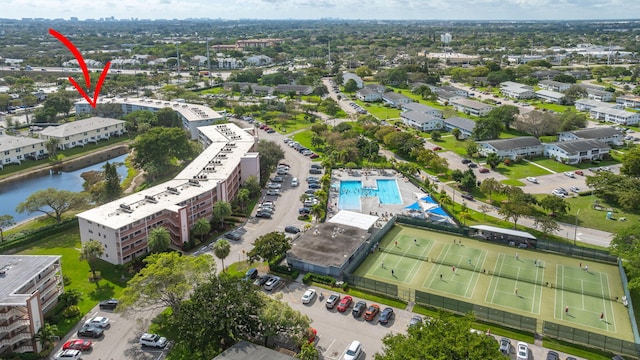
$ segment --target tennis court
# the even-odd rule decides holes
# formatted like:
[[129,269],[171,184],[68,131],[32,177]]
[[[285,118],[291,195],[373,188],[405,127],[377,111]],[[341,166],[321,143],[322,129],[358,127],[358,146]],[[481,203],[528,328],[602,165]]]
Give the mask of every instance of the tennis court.
[[632,341],[633,337],[627,310],[618,299],[624,294],[617,266],[582,260],[564,256],[505,246],[443,233],[429,231],[408,226],[396,225],[382,240],[377,251],[368,256],[356,271],[356,275],[481,305],[587,330]]

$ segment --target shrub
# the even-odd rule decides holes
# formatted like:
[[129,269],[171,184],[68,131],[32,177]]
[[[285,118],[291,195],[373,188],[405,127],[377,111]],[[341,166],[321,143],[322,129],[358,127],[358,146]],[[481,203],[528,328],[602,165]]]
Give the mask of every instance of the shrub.
[[270,271],[279,275],[281,275],[290,278],[294,281],[299,275],[299,271],[286,266],[278,265],[271,265],[270,267]]
[[331,276],[321,275],[312,273],[308,273],[304,275],[303,279],[303,283],[308,285],[312,282],[315,282],[328,285],[334,286],[336,282],[335,278]]
[[79,306],[75,305],[71,305],[73,306],[68,306],[63,312],[63,317],[67,319],[76,317],[76,316],[80,315],[80,310]]

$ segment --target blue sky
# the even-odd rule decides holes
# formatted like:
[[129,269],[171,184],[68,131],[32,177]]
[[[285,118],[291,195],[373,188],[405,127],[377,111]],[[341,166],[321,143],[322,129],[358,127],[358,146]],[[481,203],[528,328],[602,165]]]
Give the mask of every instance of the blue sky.
[[315,19],[329,17],[347,19],[361,19],[438,20],[442,19],[461,20],[569,20],[596,19],[624,19],[640,15],[640,1],[636,0],[100,0],[0,0],[0,18],[62,18],[77,17],[81,19],[109,17],[113,16],[119,19],[137,18],[148,19],[220,18],[225,19]]

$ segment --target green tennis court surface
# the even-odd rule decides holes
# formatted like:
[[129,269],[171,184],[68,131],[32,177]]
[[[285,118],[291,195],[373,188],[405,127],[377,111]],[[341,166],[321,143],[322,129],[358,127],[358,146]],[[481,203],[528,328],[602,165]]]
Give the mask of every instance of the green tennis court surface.
[[627,310],[617,298],[623,298],[622,284],[617,266],[582,260],[564,256],[510,247],[472,239],[400,225],[396,225],[380,243],[378,251],[369,255],[356,271],[356,275],[394,284],[407,288],[428,292],[519,314],[604,334],[631,341],[633,337]]

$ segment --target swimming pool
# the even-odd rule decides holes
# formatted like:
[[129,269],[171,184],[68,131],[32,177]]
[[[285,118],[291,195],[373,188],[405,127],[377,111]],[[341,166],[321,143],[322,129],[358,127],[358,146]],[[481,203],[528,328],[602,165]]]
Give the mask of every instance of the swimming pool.
[[377,188],[375,189],[362,187],[362,181],[350,180],[340,181],[340,194],[338,204],[338,208],[344,210],[361,210],[361,197],[378,197],[381,204],[402,204],[402,199],[395,179],[376,179]]

